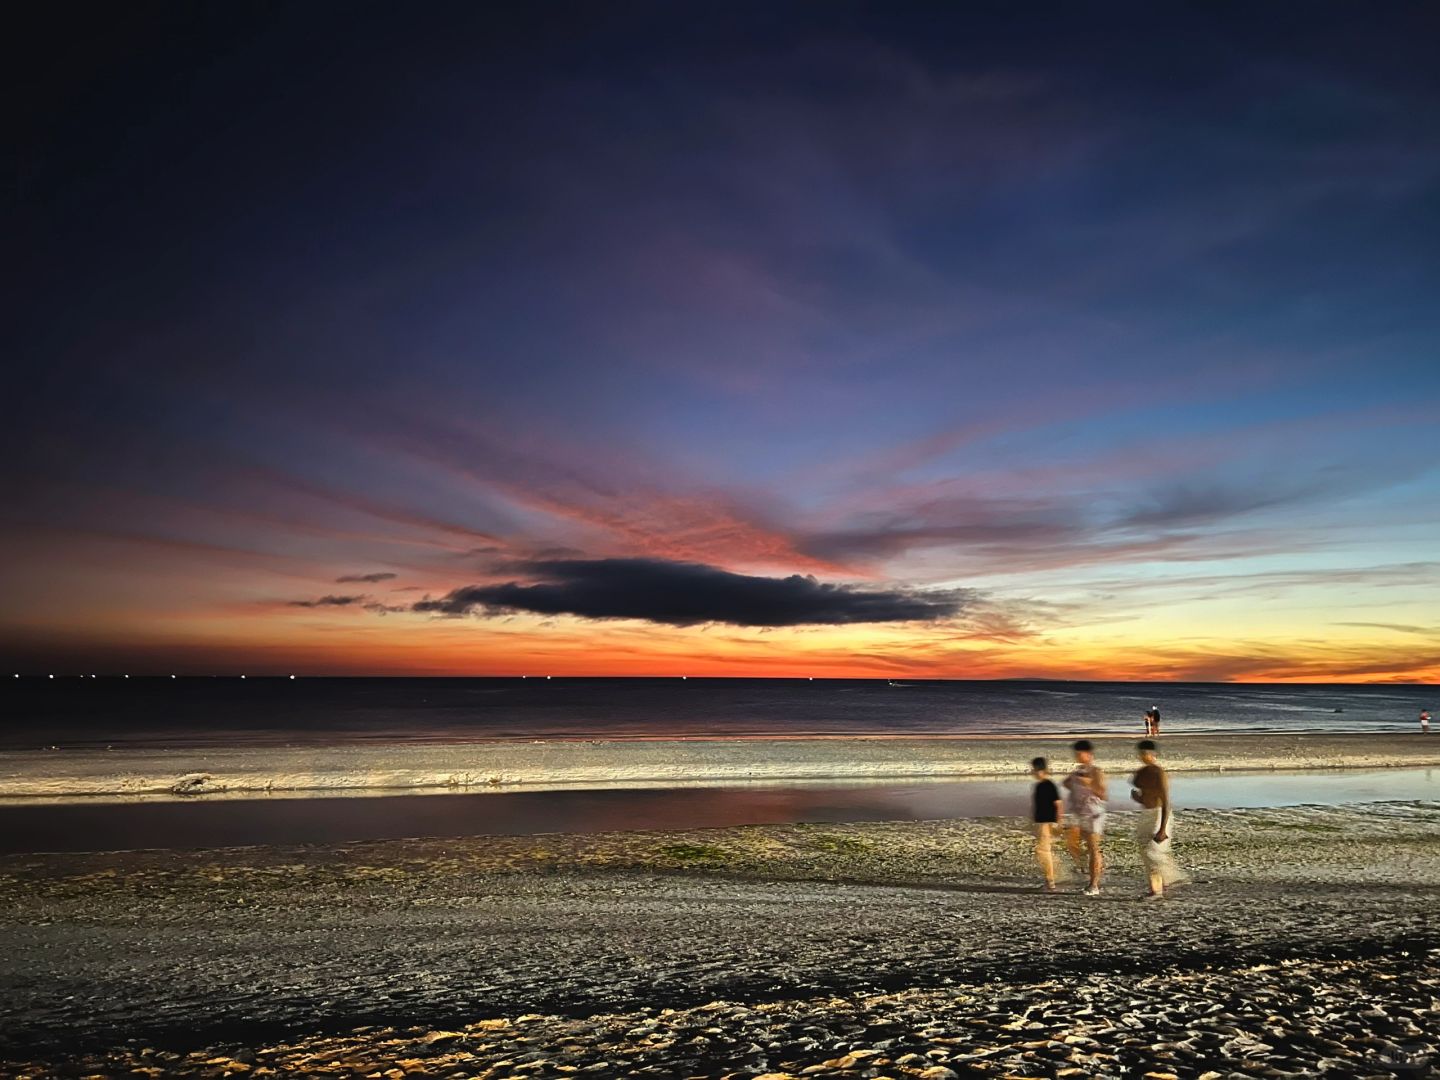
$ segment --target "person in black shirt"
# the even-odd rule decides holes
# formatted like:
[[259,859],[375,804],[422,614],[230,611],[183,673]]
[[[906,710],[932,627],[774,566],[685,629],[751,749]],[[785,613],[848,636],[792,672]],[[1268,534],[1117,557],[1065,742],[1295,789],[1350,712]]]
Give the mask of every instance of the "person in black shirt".
[[1057,892],[1055,862],[1053,854],[1053,841],[1059,832],[1062,809],[1062,803],[1059,789],[1049,777],[1047,760],[1042,756],[1032,760],[1031,774],[1036,782],[1032,792],[1033,806],[1032,814],[1036,839],[1036,858],[1045,879],[1045,892]]

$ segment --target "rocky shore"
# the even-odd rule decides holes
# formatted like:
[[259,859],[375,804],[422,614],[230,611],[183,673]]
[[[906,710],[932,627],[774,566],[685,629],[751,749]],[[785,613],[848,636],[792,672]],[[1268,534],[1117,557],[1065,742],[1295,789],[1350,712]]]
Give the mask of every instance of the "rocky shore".
[[1227,972],[1204,971],[1129,977],[1090,974],[1038,983],[954,986],[943,990],[818,998],[754,1005],[717,1001],[693,1009],[651,1009],[577,1019],[540,1015],[487,1019],[454,1030],[380,1027],[253,1048],[213,1048],[187,1053],[135,1047],[73,1059],[62,1070],[34,1064],[23,1075],[248,1076],[505,1078],[559,1076],[800,1080],[804,1077],[951,1080],[960,1077],[1143,1077],[1149,1080],[1227,1080],[1234,1077],[1432,1077],[1440,1060],[1434,1030],[1440,1023],[1440,953],[1404,951],[1376,960],[1246,966]]
[[11,857],[0,860],[1,1001],[0,1076],[683,1076],[1034,1077],[1427,1076],[1440,1060],[1440,932],[1433,914],[1440,895],[1440,804],[1394,803],[1355,807],[1193,812],[1181,822],[1179,852],[1198,881],[1163,904],[1138,903],[1139,878],[1124,816],[1115,821],[1106,894],[1044,896],[1035,891],[1027,838],[1015,820],[765,827],[704,831],[389,842],[338,847]]

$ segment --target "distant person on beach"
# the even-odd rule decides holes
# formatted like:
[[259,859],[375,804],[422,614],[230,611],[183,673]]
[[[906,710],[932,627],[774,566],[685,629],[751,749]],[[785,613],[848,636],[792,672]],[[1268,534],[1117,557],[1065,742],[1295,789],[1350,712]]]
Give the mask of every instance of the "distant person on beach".
[[1422,710],[1419,717],[1421,733],[1428,735],[1430,730],[1430,715],[1428,710]]
[[1142,808],[1136,827],[1136,841],[1150,886],[1144,899],[1156,900],[1164,899],[1166,885],[1182,884],[1189,880],[1174,860],[1171,848],[1174,821],[1169,792],[1168,773],[1157,763],[1157,746],[1152,740],[1142,740],[1136,748],[1142,765],[1132,778],[1132,797]]
[[[1066,838],[1069,854],[1079,868],[1088,870],[1088,882],[1085,895],[1099,896],[1103,866],[1101,848],[1106,816],[1106,779],[1102,770],[1094,764],[1093,744],[1088,740],[1079,740],[1072,746],[1077,766],[1063,782],[1067,792],[1066,804],[1067,824]],[[1086,854],[1082,859],[1082,838]]]
[[1037,757],[1031,762],[1031,774],[1035,781],[1032,794],[1034,831],[1036,839],[1036,858],[1045,880],[1044,888],[1047,893],[1057,892],[1056,869],[1053,851],[1053,841],[1059,829],[1062,816],[1062,805],[1060,791],[1049,775],[1047,758]]
[[1150,709],[1146,711],[1144,718],[1145,722],[1145,729],[1147,737],[1152,738],[1158,737],[1160,730],[1160,710],[1157,706],[1152,705]]

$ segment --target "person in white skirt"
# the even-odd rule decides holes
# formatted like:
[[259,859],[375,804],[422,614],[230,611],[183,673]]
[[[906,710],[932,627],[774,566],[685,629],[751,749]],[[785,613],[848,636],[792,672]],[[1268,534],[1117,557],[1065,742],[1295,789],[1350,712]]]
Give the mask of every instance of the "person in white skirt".
[[1136,827],[1136,841],[1148,880],[1148,891],[1143,898],[1151,900],[1164,899],[1166,886],[1186,883],[1190,879],[1177,865],[1173,856],[1171,842],[1174,830],[1174,816],[1170,798],[1168,774],[1157,762],[1157,746],[1152,740],[1143,740],[1138,745],[1138,754],[1142,765],[1132,778],[1132,797],[1142,807]]

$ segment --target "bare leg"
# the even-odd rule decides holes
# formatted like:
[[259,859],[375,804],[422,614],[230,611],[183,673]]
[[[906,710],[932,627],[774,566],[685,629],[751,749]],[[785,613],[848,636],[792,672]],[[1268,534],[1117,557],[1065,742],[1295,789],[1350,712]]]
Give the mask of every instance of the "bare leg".
[[1055,888],[1056,875],[1052,844],[1054,826],[1048,823],[1036,823],[1036,858],[1045,880],[1046,886],[1051,889]]
[[1093,833],[1087,833],[1085,837],[1088,850],[1089,887],[1094,888],[1099,887],[1103,869],[1103,863],[1101,849],[1101,837]]
[[1080,870],[1084,869],[1086,864],[1081,845],[1081,832],[1079,828],[1072,826],[1066,830],[1065,838],[1068,852],[1076,868]]

